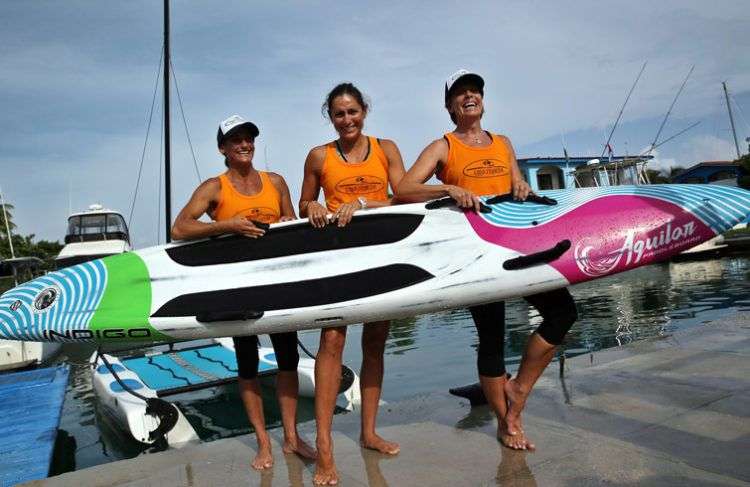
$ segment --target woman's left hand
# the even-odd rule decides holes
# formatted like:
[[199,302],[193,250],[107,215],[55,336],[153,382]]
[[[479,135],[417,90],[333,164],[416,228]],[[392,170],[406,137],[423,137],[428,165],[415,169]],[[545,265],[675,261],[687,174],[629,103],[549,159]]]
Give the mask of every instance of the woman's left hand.
[[361,209],[361,204],[356,200],[349,203],[342,204],[338,209],[334,215],[337,221],[337,226],[342,227],[346,225],[350,222],[355,211]]
[[515,200],[525,201],[528,196],[531,192],[531,189],[528,183],[522,178],[512,180],[512,193]]

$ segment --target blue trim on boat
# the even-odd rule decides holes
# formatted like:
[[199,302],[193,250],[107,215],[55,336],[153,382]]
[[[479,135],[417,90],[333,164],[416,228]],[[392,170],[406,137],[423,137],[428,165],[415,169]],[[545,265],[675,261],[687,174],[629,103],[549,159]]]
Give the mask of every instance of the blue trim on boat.
[[[139,381],[135,379],[130,379],[126,378],[121,380],[129,389],[135,391],[140,389],[145,386]],[[122,392],[125,390],[123,386],[115,380],[109,384],[109,387],[112,391],[117,393]]]
[[0,439],[0,485],[7,486],[48,477],[69,374],[69,365],[60,366],[0,375]]
[[[233,378],[237,376],[238,367],[235,353],[220,344],[215,344],[204,347],[166,353],[160,355],[126,358],[121,361],[124,366],[138,375],[141,381],[156,392]],[[259,364],[259,373],[274,371],[277,367],[261,360]],[[270,358],[275,361],[275,356],[270,353]]]

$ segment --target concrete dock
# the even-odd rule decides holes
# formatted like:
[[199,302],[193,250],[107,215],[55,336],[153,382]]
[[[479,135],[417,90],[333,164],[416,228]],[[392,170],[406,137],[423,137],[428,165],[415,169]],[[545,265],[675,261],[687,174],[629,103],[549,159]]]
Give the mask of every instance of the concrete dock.
[[[358,413],[337,415],[334,420],[336,458],[343,486],[479,486],[684,485],[717,486],[750,485],[750,313],[744,313],[668,336],[565,360],[564,378],[560,377],[559,362],[551,365],[534,390],[524,415],[527,434],[537,445],[537,453],[510,451],[495,441],[496,424],[487,406],[470,408],[468,402],[441,391],[381,407],[379,433],[401,444],[402,452],[393,458],[358,447]],[[27,484],[35,486],[284,486],[311,485],[314,465],[281,453],[279,429],[273,432],[276,464],[271,471],[260,473],[249,469],[249,460],[254,454],[254,437],[249,435],[102,465]],[[314,440],[314,422],[299,425],[302,435]]]

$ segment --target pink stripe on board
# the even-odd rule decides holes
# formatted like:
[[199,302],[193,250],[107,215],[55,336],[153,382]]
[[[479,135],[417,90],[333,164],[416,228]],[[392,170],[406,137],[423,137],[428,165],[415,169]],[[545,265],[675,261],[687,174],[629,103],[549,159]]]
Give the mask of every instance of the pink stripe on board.
[[526,255],[548,249],[564,239],[571,240],[571,248],[557,260],[550,264],[568,279],[571,284],[623,271],[665,259],[714,237],[715,233],[695,216],[678,205],[647,196],[617,195],[606,195],[588,202],[549,222],[523,229],[495,226],[473,212],[466,212],[467,217],[475,232],[484,240]]

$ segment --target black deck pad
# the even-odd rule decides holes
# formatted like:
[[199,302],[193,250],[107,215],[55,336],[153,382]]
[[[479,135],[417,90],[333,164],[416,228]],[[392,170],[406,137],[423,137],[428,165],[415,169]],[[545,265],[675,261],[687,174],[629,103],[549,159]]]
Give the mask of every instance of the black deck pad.
[[434,278],[432,274],[417,266],[406,264],[394,264],[362,271],[321,278],[276,284],[210,291],[181,295],[167,302],[151,316],[159,317],[195,316],[210,309],[215,311],[236,310],[240,304],[257,312],[281,309],[292,309],[337,303],[380,294],[404,288]]
[[256,239],[232,235],[201,241],[167,249],[167,254],[177,263],[188,266],[200,266],[232,263],[257,260],[324,251],[392,243],[402,240],[414,232],[423,220],[423,215],[405,214],[391,214],[387,215],[356,216],[347,226],[341,228],[332,223],[320,229],[312,227],[307,221],[300,221],[300,224],[270,229],[263,237]]

